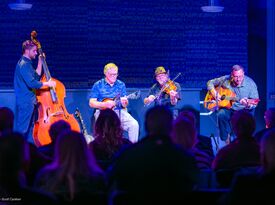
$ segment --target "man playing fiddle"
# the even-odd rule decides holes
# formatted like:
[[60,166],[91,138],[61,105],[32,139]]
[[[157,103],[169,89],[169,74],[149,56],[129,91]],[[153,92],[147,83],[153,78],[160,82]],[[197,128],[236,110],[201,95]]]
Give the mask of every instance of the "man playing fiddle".
[[96,120],[99,116],[100,110],[107,109],[113,109],[118,115],[120,119],[123,130],[127,131],[128,133],[129,140],[134,143],[138,141],[139,129],[139,125],[137,121],[127,112],[126,108],[128,104],[128,100],[126,96],[126,88],[125,83],[117,79],[118,75],[118,67],[113,63],[107,63],[104,68],[104,73],[105,77],[95,83],[92,88],[91,91],[89,102],[90,107],[95,108],[96,110],[94,115]]
[[169,75],[163,66],[160,66],[155,69],[155,78],[157,82],[153,85],[149,91],[148,98],[147,96],[144,100],[144,105],[148,105],[153,102],[157,105],[163,105],[167,106],[171,108],[175,106],[178,102],[180,98],[180,92],[181,88],[179,84],[179,83],[170,80]]

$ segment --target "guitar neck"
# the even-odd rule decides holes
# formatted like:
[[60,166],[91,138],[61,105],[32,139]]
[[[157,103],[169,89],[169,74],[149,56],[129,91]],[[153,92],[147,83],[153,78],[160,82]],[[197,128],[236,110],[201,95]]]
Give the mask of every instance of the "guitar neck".
[[[113,98],[105,98],[101,101],[104,102],[111,100],[114,101],[116,105],[115,107],[119,108],[123,108],[122,106],[120,94],[119,94]],[[140,97],[140,91],[136,91],[136,92],[130,94],[124,97],[125,98],[128,100],[129,99],[136,99]]]
[[86,127],[82,118],[81,116],[80,120],[83,134],[86,135],[88,134]]
[[79,121],[82,132],[84,135],[88,135],[88,133],[83,119],[81,114],[79,110],[77,110],[75,114],[75,115]]
[[224,96],[224,99],[222,96],[222,100],[236,101],[239,101],[239,98],[236,97]]

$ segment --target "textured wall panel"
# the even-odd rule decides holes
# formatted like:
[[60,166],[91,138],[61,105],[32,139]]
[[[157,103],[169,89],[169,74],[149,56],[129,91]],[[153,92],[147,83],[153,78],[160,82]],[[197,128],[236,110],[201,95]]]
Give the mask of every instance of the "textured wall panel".
[[30,33],[34,28],[38,33],[38,37],[46,54],[48,63],[52,76],[63,82],[67,88],[90,88],[95,81],[102,77],[104,65],[111,61],[116,63],[119,67],[120,78],[125,81],[128,87],[149,87],[153,80],[153,69],[161,64],[170,70],[171,78],[179,72],[183,73],[178,80],[183,87],[204,88],[208,79],[221,75],[229,73],[231,65],[238,63],[242,64],[247,70],[247,0],[232,1],[224,0],[222,2],[225,8],[223,13],[203,13],[199,7],[207,4],[208,0],[146,0],[132,1],[128,0],[72,1],[59,0],[54,2],[49,0],[39,1],[27,1],[33,3],[33,8],[28,11],[12,11],[7,7],[7,0],[0,4],[0,88],[13,88],[13,73],[17,62],[21,54],[21,44],[25,39],[30,38]]

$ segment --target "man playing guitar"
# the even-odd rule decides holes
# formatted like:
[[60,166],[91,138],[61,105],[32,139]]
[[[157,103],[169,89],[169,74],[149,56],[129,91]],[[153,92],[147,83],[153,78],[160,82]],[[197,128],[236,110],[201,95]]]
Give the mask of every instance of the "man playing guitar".
[[[234,65],[231,70],[231,75],[227,75],[217,78],[208,81],[207,83],[208,95],[212,96],[212,100],[216,101],[216,106],[218,121],[219,131],[221,140],[226,141],[227,145],[230,141],[230,134],[232,134],[232,131],[230,123],[230,118],[234,111],[245,109],[249,111],[253,114],[256,107],[259,101],[259,96],[256,84],[253,80],[244,74],[244,70],[242,66],[238,65]],[[223,89],[228,89],[233,97],[226,106],[221,106],[223,100],[228,100],[227,96],[221,94]],[[209,103],[211,103],[211,101],[205,100],[205,107]]]
[[91,90],[89,102],[89,106],[96,109],[94,116],[96,121],[101,109],[113,109],[118,115],[120,119],[123,130],[127,131],[128,133],[129,140],[134,143],[138,141],[139,130],[139,126],[137,121],[128,113],[126,109],[122,109],[127,107],[128,103],[128,99],[126,95],[126,88],[125,83],[117,79],[118,73],[118,67],[113,63],[107,63],[104,68],[104,73],[105,77],[98,81],[94,84]]

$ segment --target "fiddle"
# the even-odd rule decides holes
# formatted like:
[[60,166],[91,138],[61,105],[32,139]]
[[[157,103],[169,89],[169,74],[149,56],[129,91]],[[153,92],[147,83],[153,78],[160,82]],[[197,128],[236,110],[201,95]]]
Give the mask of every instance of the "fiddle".
[[182,74],[180,73],[178,73],[176,77],[172,80],[167,80],[165,84],[161,87],[160,91],[154,96],[152,95],[147,98],[144,99],[144,104],[147,106],[151,104],[151,102],[159,100],[159,97],[160,99],[162,93],[165,93],[169,95],[173,98],[173,104],[176,104],[176,101],[180,99],[179,94],[176,92],[177,88],[177,87],[174,81]]
[[171,91],[176,91],[177,89],[177,87],[173,81],[169,79],[163,86],[164,87],[163,92],[167,93],[169,96]]
[[176,91],[177,88],[174,82],[181,74],[182,73],[178,73],[174,78],[175,79],[170,80],[170,79],[167,81],[166,82],[162,87],[158,94],[157,93],[156,98],[159,98],[162,93],[164,92],[168,94],[169,96],[171,91]]

